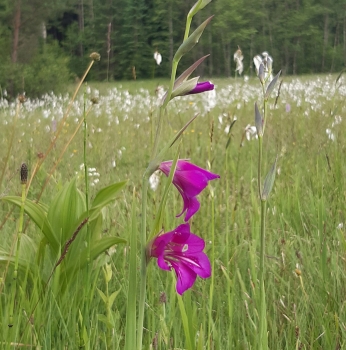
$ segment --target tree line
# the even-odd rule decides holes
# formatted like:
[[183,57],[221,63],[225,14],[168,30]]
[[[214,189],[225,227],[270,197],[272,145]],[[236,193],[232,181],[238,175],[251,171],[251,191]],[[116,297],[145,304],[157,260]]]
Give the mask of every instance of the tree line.
[[[0,84],[2,89],[6,88],[15,92],[23,90],[36,94],[43,88],[52,85],[56,87],[66,79],[79,78],[88,64],[90,53],[94,51],[101,53],[102,60],[92,69],[90,78],[103,81],[110,81],[122,79],[142,79],[169,76],[172,58],[183,37],[186,15],[196,0],[0,0]],[[199,74],[228,77],[235,74],[234,52],[240,47],[244,56],[244,74],[250,75],[255,74],[251,58],[265,50],[274,58],[274,70],[282,69],[285,74],[305,74],[340,71],[346,64],[346,0],[218,0],[214,0],[195,17],[192,30],[209,16],[215,15],[196,48],[182,61],[181,70],[205,54],[211,55],[200,68]],[[162,55],[162,63],[158,66],[152,56],[156,50]]]

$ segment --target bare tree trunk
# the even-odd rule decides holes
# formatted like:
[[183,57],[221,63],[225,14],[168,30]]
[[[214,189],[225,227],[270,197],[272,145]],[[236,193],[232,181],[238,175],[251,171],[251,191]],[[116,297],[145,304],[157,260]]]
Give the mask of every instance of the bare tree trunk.
[[334,41],[333,54],[332,61],[331,65],[330,72],[333,72],[335,63],[335,57],[337,49],[337,47],[339,44],[339,31],[340,23],[338,20],[335,33]]
[[168,19],[169,37],[169,58],[170,66],[172,66],[173,56],[174,50],[173,33],[173,29],[172,10],[172,1],[169,2]]
[[228,43],[224,46],[225,60],[226,76],[229,77],[231,76],[231,67],[230,56],[230,43]]
[[90,6],[89,4],[90,8],[90,17],[92,22],[94,22],[94,11],[93,0],[90,0]]
[[11,57],[12,63],[16,63],[17,61],[18,52],[19,36],[21,21],[21,5],[20,0],[18,0],[16,6],[16,8],[14,18],[14,29],[13,42],[12,53]]
[[344,65],[346,65],[346,13],[344,17],[343,30],[343,45],[344,61]]
[[329,16],[328,12],[325,16],[324,25],[324,36],[323,45],[322,62],[322,66],[321,68],[323,72],[324,70],[325,64],[325,60],[326,50],[328,43],[329,31],[328,26],[329,28]]
[[293,75],[296,75],[297,73],[297,57],[298,47],[300,42],[300,38],[298,37],[296,41],[296,47],[294,51],[293,62]]
[[[84,32],[84,0],[80,0],[79,3],[79,19],[78,17],[79,30],[80,32]],[[83,57],[84,52],[83,45],[81,42],[79,45],[80,55],[80,57]]]

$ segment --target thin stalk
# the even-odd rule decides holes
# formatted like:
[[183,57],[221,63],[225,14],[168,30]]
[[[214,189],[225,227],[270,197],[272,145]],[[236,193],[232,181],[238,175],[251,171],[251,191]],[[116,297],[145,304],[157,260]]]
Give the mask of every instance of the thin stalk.
[[11,151],[13,145],[14,135],[15,137],[15,132],[17,121],[19,115],[20,107],[21,102],[18,100],[17,102],[16,111],[13,123],[12,132],[10,140],[8,144],[8,149],[3,166],[2,172],[0,178],[0,187],[1,187],[3,180],[6,168],[7,168],[7,166]]
[[50,152],[53,148],[62,130],[66,120],[72,107],[74,101],[81,86],[95,61],[93,60],[92,59],[89,65],[79,83],[70,101],[66,111],[61,121],[58,129],[56,133],[54,138],[50,144],[47,151],[39,161],[35,169],[32,173],[32,175],[29,181],[28,180],[28,185],[27,187],[29,188],[33,178],[36,175],[42,164]]
[[265,268],[264,264],[265,252],[265,235],[266,213],[266,201],[261,200],[261,226],[260,231],[261,229],[260,236],[260,268],[259,272],[260,294],[260,308],[259,312],[260,318],[260,349],[264,350],[268,349],[267,330],[266,305],[265,287],[264,282]]
[[[79,123],[70,138],[65,145],[58,158],[54,163],[54,164],[48,175],[44,184],[39,194],[36,199],[36,202],[39,202],[44,190],[48,183],[53,173],[57,167],[66,151],[68,147],[74,138],[81,126],[84,122],[84,117]],[[86,117],[88,115],[92,107],[91,105],[90,107],[86,113]]]
[[[211,262],[212,273],[211,274],[211,279],[209,297],[209,322],[208,333],[209,337],[211,337],[213,329],[214,328],[212,315],[213,303],[214,288],[215,270],[215,222],[214,207],[215,205],[214,200],[214,196],[212,193],[211,210],[211,239],[212,243]],[[208,349],[212,348],[211,347],[212,342],[208,340]]]
[[22,182],[21,187],[22,187],[21,204],[19,220],[18,232],[17,237],[16,248],[15,263],[13,275],[12,281],[13,280],[11,288],[11,299],[10,306],[9,321],[8,325],[10,328],[13,326],[14,308],[14,302],[17,289],[18,265],[19,267],[19,254],[21,238],[23,230],[24,212],[25,201],[26,195],[26,182]]
[[190,14],[188,14],[186,24],[184,36],[183,42],[184,41],[188,38],[191,24],[193,15],[192,17]]
[[[109,323],[110,324],[112,324],[111,319],[111,312],[109,298],[109,283],[106,279],[106,295],[107,299],[106,304],[106,316]],[[111,326],[110,328],[108,324],[107,326],[106,337],[106,342],[107,350],[110,350],[112,347],[112,331]]]
[[155,136],[154,143],[152,151],[151,159],[152,161],[155,157],[156,156],[159,142],[159,137],[161,132],[162,126],[162,116],[164,109],[163,107],[160,107],[159,112],[158,120],[158,124],[156,130]]
[[[260,349],[264,350],[268,349],[267,328],[266,306],[265,285],[264,286],[265,268],[264,260],[265,254],[265,234],[266,212],[266,202],[262,196],[262,186],[261,177],[263,145],[263,135],[259,135],[258,136],[259,143],[258,160],[258,184],[259,196],[261,203],[260,230],[260,256],[259,279],[260,292],[259,309],[259,321],[260,325],[259,334],[259,339]],[[267,100],[264,100],[263,113],[263,134],[264,134],[267,116]],[[265,93],[265,87],[262,83],[263,97]]]
[[129,279],[128,293],[126,315],[125,343],[124,350],[133,350],[137,348],[136,341],[136,323],[137,283],[137,239],[138,233],[137,229],[136,212],[136,204],[135,189],[133,189],[131,221],[132,221],[131,234],[130,232],[129,244],[130,248],[129,253]]
[[[211,337],[213,329],[214,328],[212,315],[213,301],[214,287],[215,265],[215,230],[214,225],[215,227],[214,206],[214,193],[213,189],[209,186],[211,195],[211,238],[212,244],[211,259],[211,279],[209,297],[209,311],[208,332],[208,336]],[[210,145],[208,151],[208,159],[211,160],[211,155],[213,144],[212,145],[213,140],[214,126],[213,120],[212,119],[210,130]],[[212,348],[211,347],[211,341],[208,341],[208,349]]]
[[[86,242],[88,247],[88,251],[86,269],[86,284],[84,290],[84,312],[83,319],[84,327],[87,327],[87,329],[90,329],[89,324],[89,298],[88,294],[90,289],[91,270],[90,265],[90,256],[91,246],[90,227],[88,221],[86,229]],[[83,136],[83,153],[84,169],[85,191],[85,197],[87,217],[89,217],[89,178],[88,174],[87,151],[87,122],[86,115],[87,117],[86,110],[85,95],[84,93],[83,116],[84,133]]]
[[263,145],[263,138],[262,136],[258,136],[259,145],[258,160],[258,185],[259,197],[261,201],[262,199],[262,191],[261,174],[262,161]]
[[163,111],[167,106],[170,100],[171,95],[173,90],[176,74],[177,69],[179,61],[180,60],[176,60],[174,56],[172,64],[172,70],[170,83],[166,98],[165,99],[161,108],[162,108]]
[[147,269],[146,246],[146,223],[147,203],[148,181],[148,176],[146,170],[142,179],[142,216],[140,242],[141,264],[140,279],[141,277],[140,286],[140,298],[138,307],[139,309],[137,329],[137,349],[140,350],[142,349],[144,313],[146,296],[146,275]]

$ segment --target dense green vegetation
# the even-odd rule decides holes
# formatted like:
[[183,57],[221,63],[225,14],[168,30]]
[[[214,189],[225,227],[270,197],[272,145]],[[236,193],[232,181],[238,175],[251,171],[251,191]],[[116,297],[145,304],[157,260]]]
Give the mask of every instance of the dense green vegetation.
[[[195,1],[168,0],[98,0],[36,0],[16,1],[0,0],[0,85],[13,94],[24,91],[31,96],[53,88],[57,90],[68,79],[80,79],[91,52],[98,51],[103,59],[91,72],[90,78],[102,81],[139,78],[168,77],[173,54],[182,40],[184,27],[183,20]],[[339,71],[346,65],[346,10],[344,0],[264,0],[260,2],[252,0],[214,0],[202,14],[198,14],[193,24],[194,28],[210,15],[215,15],[195,51],[184,58],[181,69],[205,54],[212,54],[199,70],[198,74],[223,77],[234,76],[233,54],[239,44],[244,54],[244,74],[254,75],[252,57],[266,49],[274,59],[274,70],[283,69],[284,74],[295,74]],[[152,55],[156,49],[163,55],[163,63],[157,67]]]
[[[269,348],[274,349],[343,349],[346,345],[345,312],[345,256],[346,252],[345,179],[345,77],[335,84],[337,76],[322,76],[284,79],[276,108],[271,98],[264,147],[264,174],[278,154],[277,176],[272,194],[268,202],[265,277]],[[213,277],[205,280],[198,279],[194,287],[183,295],[190,333],[197,349],[235,349],[257,349],[258,327],[259,208],[257,182],[257,165],[258,145],[253,135],[246,136],[246,128],[254,123],[254,100],[260,101],[261,89],[257,78],[245,82],[241,79],[215,79],[216,94],[208,93],[175,99],[169,106],[163,129],[163,142],[199,111],[199,116],[183,135],[180,154],[202,167],[211,166],[211,170],[222,177],[200,195],[201,208],[192,221],[192,231],[207,241],[206,252],[214,264]],[[124,349],[126,306],[129,289],[128,267],[129,263],[128,244],[118,244],[99,256],[91,266],[90,285],[86,283],[87,270],[81,268],[71,279],[65,270],[73,261],[77,267],[81,258],[77,251],[84,248],[85,231],[81,232],[79,246],[72,247],[49,284],[44,286],[52,270],[50,250],[42,257],[43,233],[31,221],[26,228],[21,243],[15,311],[12,328],[7,327],[12,290],[13,259],[19,213],[12,204],[1,200],[0,287],[0,337],[3,349],[10,349],[10,341],[49,349],[75,349],[84,342],[89,349]],[[99,189],[112,183],[129,180],[117,199],[102,211],[103,221],[97,232],[103,238],[118,237],[128,241],[134,221],[138,232],[140,225],[141,176],[146,166],[152,145],[151,133],[158,117],[155,112],[157,80],[141,81],[90,84],[85,88],[89,127],[87,157],[90,169],[89,180],[91,202]],[[18,170],[23,159],[27,160],[30,177],[42,155],[49,147],[69,100],[67,96],[48,95],[40,100],[28,100],[19,106],[18,119],[14,118],[16,106],[1,100],[2,132],[0,158],[9,162],[3,166],[2,196],[20,194]],[[188,349],[172,272],[159,271],[155,260],[149,263],[143,349]],[[62,187],[76,176],[78,190],[85,192],[83,176],[83,132],[79,131],[69,146],[43,193],[40,202],[50,206]],[[54,148],[31,184],[27,199],[36,200],[48,176],[83,115],[83,96],[79,95]],[[182,209],[182,199],[172,187],[164,218],[164,228],[170,230],[183,220],[174,217]],[[161,177],[157,191],[149,190],[148,225],[150,229],[162,198],[166,177]],[[114,294],[115,298],[110,308],[105,296]],[[92,106],[88,99],[97,96],[100,102]],[[82,309],[85,301],[89,302],[89,313]],[[60,215],[49,215],[59,225]],[[228,135],[228,127],[236,117],[236,122]],[[135,208],[135,218],[130,217],[133,204]]]

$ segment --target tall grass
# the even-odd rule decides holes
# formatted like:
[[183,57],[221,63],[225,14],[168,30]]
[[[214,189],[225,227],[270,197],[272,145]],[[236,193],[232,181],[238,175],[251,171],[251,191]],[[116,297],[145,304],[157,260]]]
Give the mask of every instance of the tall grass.
[[[284,78],[277,107],[273,109],[273,101],[268,103],[269,122],[266,127],[266,141],[263,145],[263,162],[269,166],[278,154],[276,182],[267,204],[267,219],[265,267],[268,343],[270,349],[342,349],[346,347],[345,300],[346,237],[345,185],[345,78],[341,78],[339,87],[335,90],[336,75],[298,78]],[[259,280],[260,219],[257,182],[257,143],[243,137],[247,124],[253,125],[254,103],[262,95],[256,78],[248,80],[216,80],[216,105],[212,106],[213,95],[209,93],[176,99],[168,107],[166,122],[162,126],[162,135],[170,137],[198,112],[199,116],[183,134],[180,152],[200,166],[207,168],[209,160],[213,172],[220,174],[222,179],[212,184],[213,193],[205,191],[200,198],[203,205],[192,221],[192,231],[200,233],[207,243],[207,254],[213,258],[213,278],[198,281],[180,300],[176,294],[173,273],[159,271],[153,262],[148,265],[143,341],[145,349],[187,349],[187,331],[196,349],[253,349],[258,340],[259,314],[256,301],[260,292]],[[13,327],[7,326],[15,257],[7,258],[16,238],[19,209],[14,209],[1,230],[0,257],[0,307],[1,321],[0,340],[4,349],[15,348],[11,343],[19,343],[43,349],[77,349],[83,339],[89,349],[123,349],[125,340],[126,302],[129,289],[128,268],[130,253],[126,245],[114,246],[92,263],[88,289],[89,315],[82,312],[86,272],[77,273],[64,294],[59,291],[59,278],[55,276],[42,295],[42,286],[52,267],[38,264],[39,251],[30,247],[39,246],[44,236],[32,222],[22,236],[19,248],[18,280]],[[128,241],[140,218],[140,202],[139,189],[143,170],[148,163],[153,140],[151,136],[158,84],[168,86],[166,81],[138,82],[89,85],[88,97],[99,97],[99,102],[88,113],[88,162],[101,176],[89,176],[89,198],[94,199],[97,189],[128,178],[128,183],[119,198],[102,211],[101,236],[120,236]],[[64,96],[47,95],[40,100],[28,100],[23,103],[13,132],[16,105],[1,101],[0,110],[2,129],[0,159],[7,164],[1,189],[2,195],[22,193],[18,170],[23,160],[28,164],[29,176],[37,160],[37,154],[46,150],[54,137],[52,120],[61,120],[70,100]],[[49,203],[65,183],[78,174],[77,186],[83,190],[83,133],[80,129],[63,156],[42,196],[41,203]],[[79,96],[74,103],[57,142],[32,182],[27,198],[35,199],[52,167],[83,117],[83,96]],[[165,223],[173,228],[182,206],[181,198],[171,190],[165,211]],[[148,191],[148,226],[154,225],[154,215],[162,197],[166,179],[162,177],[157,191]],[[1,218],[5,218],[12,206],[1,200]],[[90,325],[86,334],[80,326],[86,316]],[[212,148],[208,139],[214,123]],[[236,122],[228,135],[227,129],[236,117]],[[113,292],[114,300],[109,308],[109,298]],[[7,152],[15,134],[9,157]],[[286,112],[286,104],[290,104],[290,111]]]

